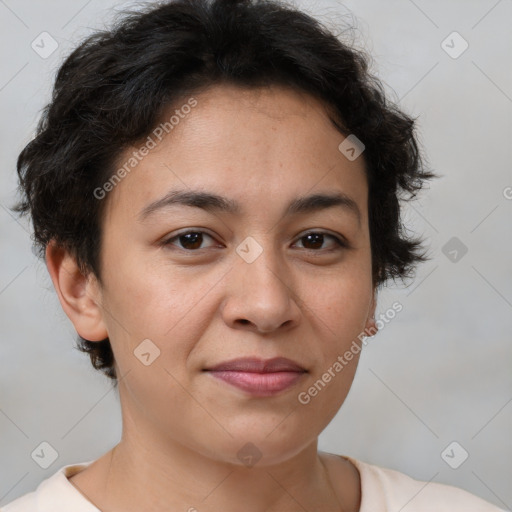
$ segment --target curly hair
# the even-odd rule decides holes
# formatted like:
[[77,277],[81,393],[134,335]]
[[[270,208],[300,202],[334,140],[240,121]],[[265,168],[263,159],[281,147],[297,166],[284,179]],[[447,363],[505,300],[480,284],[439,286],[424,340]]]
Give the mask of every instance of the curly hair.
[[[369,55],[344,43],[319,21],[292,6],[276,0],[175,0],[154,4],[140,11],[124,12],[109,30],[96,31],[75,48],[58,70],[50,103],[43,110],[35,135],[18,156],[19,189],[23,197],[11,210],[32,216],[34,248],[39,257],[44,259],[46,246],[51,240],[70,251],[83,275],[93,273],[100,282],[101,221],[106,201],[99,201],[93,192],[112,176],[116,160],[124,149],[148,135],[166,110],[186,97],[225,82],[249,88],[281,84],[307,93],[322,101],[338,130],[345,135],[353,134],[365,144],[364,159],[369,190],[368,210],[374,287],[379,287],[390,279],[411,277],[416,263],[430,259],[421,250],[422,240],[407,237],[400,213],[405,191],[413,199],[426,180],[437,176],[426,169],[415,133],[415,121],[387,99],[381,82],[369,72]],[[78,336],[77,349],[88,354],[95,369],[100,370],[117,385],[114,357],[109,339],[93,342]]]

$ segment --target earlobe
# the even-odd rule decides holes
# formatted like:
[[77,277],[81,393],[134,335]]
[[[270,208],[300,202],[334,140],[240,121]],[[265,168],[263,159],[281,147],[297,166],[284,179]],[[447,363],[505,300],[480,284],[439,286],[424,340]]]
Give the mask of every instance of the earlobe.
[[59,246],[52,240],[46,247],[46,264],[63,310],[71,321],[79,335],[88,341],[100,341],[108,337],[108,335],[103,318],[102,300],[101,293],[97,280],[93,274],[86,276],[81,273],[72,255],[64,248]]

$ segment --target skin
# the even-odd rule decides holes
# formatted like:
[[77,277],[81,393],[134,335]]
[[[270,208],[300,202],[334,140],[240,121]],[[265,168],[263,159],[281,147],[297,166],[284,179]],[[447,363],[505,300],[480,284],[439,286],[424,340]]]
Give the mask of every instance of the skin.
[[[82,276],[70,254],[51,243],[46,250],[47,265],[63,308],[81,336],[94,342],[109,337],[116,360],[123,422],[123,437],[118,445],[69,481],[103,511],[174,510],[272,512],[360,510],[360,474],[347,459],[317,451],[317,438],[341,407],[349,391],[359,359],[359,353],[305,406],[298,401],[298,394],[309,389],[365,329],[374,328],[375,290],[371,277],[371,253],[368,222],[368,189],[362,156],[351,162],[337,149],[345,137],[333,126],[322,103],[306,94],[280,87],[249,90],[223,84],[196,95],[198,105],[103,199],[108,202],[102,225],[102,284],[91,274]],[[297,384],[271,397],[256,397],[211,376],[202,369],[227,360],[243,356],[288,357],[308,370]],[[243,211],[238,215],[178,205],[159,210],[140,222],[137,217],[144,207],[176,188],[208,191],[238,201]],[[349,195],[359,207],[361,219],[339,206],[284,218],[284,208],[298,196],[336,191]],[[248,264],[235,250],[250,235],[263,248],[259,258]],[[133,352],[147,338],[161,351],[159,357],[146,367]],[[236,455],[250,441],[262,455],[253,467],[247,467]],[[207,232],[196,244],[175,234],[186,230]],[[322,241],[304,239],[306,231],[328,232]],[[329,235],[346,237],[350,248],[339,247]],[[137,146],[118,158],[122,165]]]

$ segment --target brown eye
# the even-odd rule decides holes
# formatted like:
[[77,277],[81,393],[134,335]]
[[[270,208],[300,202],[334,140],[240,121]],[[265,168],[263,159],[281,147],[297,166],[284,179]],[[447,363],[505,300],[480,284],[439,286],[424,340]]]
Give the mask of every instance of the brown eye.
[[303,242],[303,247],[308,250],[319,251],[317,250],[321,249],[326,239],[330,239],[335,242],[335,246],[330,249],[324,247],[325,250],[331,250],[335,249],[339,247],[346,247],[346,244],[339,238],[333,235],[327,233],[321,232],[311,232],[302,236],[299,240]]
[[204,232],[200,231],[186,231],[188,232],[183,232],[167,240],[163,245],[177,245],[173,242],[178,241],[179,243],[178,248],[189,251],[194,251],[200,249],[205,237],[213,239],[211,236]]

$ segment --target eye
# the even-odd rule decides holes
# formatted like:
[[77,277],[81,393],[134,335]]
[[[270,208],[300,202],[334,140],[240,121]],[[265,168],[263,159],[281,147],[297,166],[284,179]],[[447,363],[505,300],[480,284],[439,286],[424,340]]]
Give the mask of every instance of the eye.
[[328,251],[337,249],[340,247],[345,248],[349,247],[347,243],[339,237],[330,234],[325,232],[319,231],[313,231],[303,235],[298,239],[301,241],[305,241],[305,244],[311,247],[303,247],[308,250],[312,250],[318,252],[318,249],[321,249],[326,237],[333,240],[335,244],[334,248],[328,249],[323,249]]
[[213,240],[213,237],[203,231],[198,230],[194,231],[190,230],[181,233],[163,242],[163,245],[167,246],[174,245],[174,241],[178,241],[180,244],[182,246],[177,248],[189,251],[194,251],[200,249],[202,249],[201,245],[205,237],[209,238]]
[[[329,252],[341,248],[348,248],[348,244],[341,238],[326,232],[318,231],[311,231],[301,236],[298,240],[303,242],[303,249],[319,252],[322,250]],[[212,236],[205,232],[200,230],[190,230],[179,233],[163,242],[163,246],[174,246],[178,244],[178,248],[188,252],[193,252],[206,248],[201,246],[206,238],[214,240]],[[334,246],[330,248],[321,247],[324,245],[326,238],[330,239],[334,242]]]

